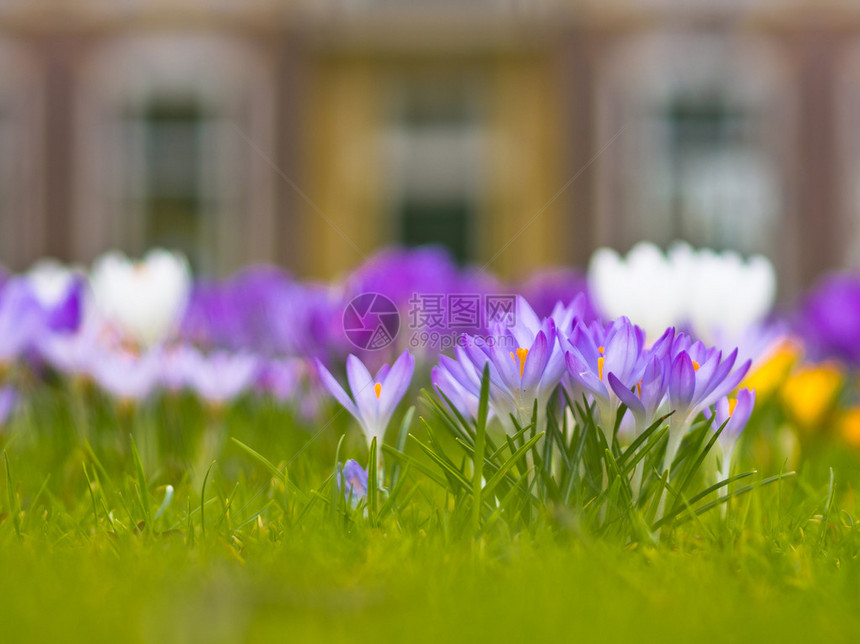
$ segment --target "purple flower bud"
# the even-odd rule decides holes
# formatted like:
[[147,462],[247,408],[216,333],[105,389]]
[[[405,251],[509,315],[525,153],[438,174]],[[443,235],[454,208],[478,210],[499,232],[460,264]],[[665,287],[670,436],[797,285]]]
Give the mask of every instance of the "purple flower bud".
[[366,498],[368,489],[368,473],[357,461],[350,459],[342,466],[338,466],[339,471],[337,478],[338,487],[343,491],[346,498],[355,502]]

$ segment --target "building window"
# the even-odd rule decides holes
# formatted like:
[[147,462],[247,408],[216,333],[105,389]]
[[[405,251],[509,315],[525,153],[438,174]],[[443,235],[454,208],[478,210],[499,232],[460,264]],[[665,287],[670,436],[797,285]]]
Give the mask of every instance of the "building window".
[[750,253],[768,248],[776,206],[773,182],[768,166],[755,141],[757,115],[733,105],[718,94],[680,96],[672,100],[652,125],[661,135],[658,139],[661,153],[657,160],[658,178],[654,184],[656,204],[668,213],[668,221],[652,232],[667,242],[675,238],[684,239],[698,246],[707,246],[719,250],[732,249]]
[[127,164],[139,176],[129,177],[128,185],[132,187],[130,196],[142,218],[140,241],[143,248],[165,247],[185,253],[195,268],[208,268],[213,258],[207,256],[206,232],[206,198],[203,179],[204,167],[203,151],[205,127],[204,113],[194,102],[152,101],[139,114],[130,118],[128,124],[131,137],[139,140],[140,146],[130,145],[125,149],[141,152],[139,162]]
[[154,35],[117,35],[82,59],[77,69],[75,124],[74,254],[85,261],[113,247],[137,256],[155,245],[186,252],[196,272],[211,275],[228,273],[251,261],[270,261],[278,238],[272,234],[275,220],[275,175],[264,159],[274,158],[273,79],[267,60],[241,40],[213,35],[180,32]]
[[410,82],[400,85],[388,131],[388,195],[397,241],[408,246],[438,244],[446,247],[459,262],[464,263],[474,259],[476,242],[475,237],[480,204],[480,180],[483,157],[482,123],[478,97],[465,83]]
[[715,31],[696,33],[661,32],[642,35],[623,44],[602,66],[598,86],[598,147],[613,141],[598,158],[597,244],[613,246],[623,250],[644,239],[664,246],[677,239],[719,250],[735,250],[745,254],[763,253],[776,262],[786,285],[792,278],[790,248],[795,234],[792,223],[790,188],[783,183],[793,135],[792,83],[783,59],[767,43]]
[[403,201],[400,206],[401,241],[408,246],[416,246],[428,244],[439,244],[445,246],[460,263],[472,259],[472,233],[470,224],[474,218],[472,205],[465,200],[448,202],[425,200],[415,200],[413,201]]

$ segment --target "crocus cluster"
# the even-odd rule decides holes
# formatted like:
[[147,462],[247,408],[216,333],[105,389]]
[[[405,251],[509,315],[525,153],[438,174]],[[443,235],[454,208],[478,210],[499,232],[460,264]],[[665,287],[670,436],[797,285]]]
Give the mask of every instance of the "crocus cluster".
[[726,354],[670,327],[653,344],[647,344],[645,331],[623,316],[609,323],[583,322],[584,302],[577,298],[567,307],[559,305],[548,317],[539,318],[524,299],[518,299],[516,324],[506,329],[497,328],[491,344],[484,338],[465,335],[453,358],[442,357],[432,376],[435,389],[463,415],[474,415],[480,391],[481,373],[488,366],[490,379],[489,401],[494,414],[507,429],[530,422],[536,403],[538,411],[545,407],[553,393],[563,389],[570,401],[583,401],[594,410],[595,419],[609,444],[616,439],[616,426],[634,438],[660,417],[670,413],[666,465],[670,465],[684,436],[702,413],[714,413],[724,422],[736,418],[724,440],[728,452],[730,438],[736,436],[751,411],[753,396],[744,389],[734,398],[730,398],[751,366],[749,360],[738,365],[737,350]]

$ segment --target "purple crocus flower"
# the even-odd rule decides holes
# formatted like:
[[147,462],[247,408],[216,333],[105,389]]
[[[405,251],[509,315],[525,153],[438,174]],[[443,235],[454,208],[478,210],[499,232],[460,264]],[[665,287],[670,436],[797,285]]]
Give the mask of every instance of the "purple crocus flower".
[[342,387],[321,362],[317,361],[318,370],[322,382],[332,395],[356,418],[365,434],[369,446],[375,437],[381,462],[381,445],[384,434],[395,409],[405,394],[410,384],[414,370],[414,357],[408,352],[403,352],[391,367],[384,364],[373,378],[361,360],[351,354],[347,359],[346,370],[351,396]]
[[641,378],[633,387],[629,388],[613,373],[608,373],[607,378],[612,390],[622,403],[626,405],[633,415],[635,420],[635,433],[639,434],[650,426],[658,416],[658,411],[663,407],[668,386],[668,370],[666,366],[667,360],[664,356],[652,355],[647,362]]
[[186,344],[180,344],[164,348],[161,354],[160,383],[167,392],[178,392],[187,388],[191,387],[191,373],[198,368],[202,358],[199,352],[191,346]]
[[101,388],[115,397],[125,401],[141,401],[148,397],[157,386],[161,372],[161,350],[153,349],[143,354],[139,354],[120,349],[103,350],[92,358],[88,366],[89,374]]
[[44,311],[47,327],[53,331],[70,332],[78,328],[82,320],[85,279],[82,274],[54,260],[46,259],[35,264],[22,278],[27,284],[31,292]]
[[260,366],[259,360],[255,355],[245,352],[216,351],[205,356],[194,350],[186,354],[186,365],[187,383],[201,398],[213,405],[219,406],[235,399],[253,385],[258,374]]
[[228,290],[221,283],[207,280],[198,280],[193,286],[187,307],[181,324],[180,335],[184,340],[205,348],[232,348],[230,338],[237,338],[241,332],[241,323],[238,310],[232,306],[228,296]]
[[74,333],[51,330],[46,330],[36,342],[36,348],[41,359],[58,371],[72,376],[90,373],[90,365],[110,347],[109,338],[102,334],[97,324],[85,323]]
[[85,283],[82,278],[75,278],[72,282],[69,289],[63,298],[52,306],[46,309],[46,322],[49,329],[59,332],[72,332],[79,328],[83,317]]
[[[402,320],[413,320],[413,324],[423,330],[442,332],[447,331],[445,315],[425,315],[423,298],[427,296],[440,298],[444,303],[447,295],[478,295],[500,291],[498,282],[485,271],[459,269],[448,251],[438,245],[412,249],[390,248],[371,258],[346,280],[343,289],[343,305],[359,294],[379,293],[391,299],[399,311]],[[390,348],[394,353],[408,342],[408,334],[400,334],[398,342]],[[478,324],[457,330],[467,333],[476,333],[484,331]],[[439,347],[431,344],[421,349],[421,354],[435,354]],[[372,355],[362,355],[364,360],[374,360]]]
[[840,360],[852,366],[860,366],[860,276],[848,274],[830,276],[814,289],[804,302],[798,315],[797,327],[812,358],[818,360],[833,358]]
[[288,356],[320,357],[332,353],[339,355],[344,352],[338,341],[342,308],[338,309],[338,299],[328,286],[296,282],[280,269],[262,266],[249,268],[222,282],[200,282],[195,285],[182,325],[183,337],[201,347],[250,351],[263,357]]
[[748,371],[751,363],[748,359],[733,371],[738,353],[737,348],[724,358],[722,352],[715,348],[708,348],[701,341],[691,342],[690,337],[680,333],[674,342],[671,354],[671,370],[669,384],[669,401],[679,419],[683,421],[692,420],[699,413],[736,388]]
[[368,473],[357,461],[350,459],[342,466],[338,466],[339,471],[337,478],[338,487],[343,490],[345,497],[355,506],[359,501],[366,498],[368,489]]
[[491,410],[508,426],[511,414],[522,424],[531,421],[535,400],[541,416],[549,398],[558,385],[565,370],[564,355],[560,345],[558,328],[571,329],[581,309],[581,299],[567,306],[558,304],[549,318],[540,319],[523,297],[517,297],[515,322],[512,327],[494,324],[488,337],[464,334],[455,349],[456,361],[443,355],[431,375],[434,386],[465,416],[476,417],[483,370],[488,364],[490,381],[489,395]]
[[466,353],[462,346],[458,344],[455,348],[456,360],[442,354],[439,358],[439,364],[433,367],[431,371],[431,381],[435,389],[446,398],[463,417],[477,420],[481,385],[481,374]]
[[305,360],[298,358],[287,358],[285,359],[274,359],[268,360],[262,365],[257,378],[256,386],[259,391],[270,395],[278,401],[287,401],[293,399],[299,393],[306,370]]
[[697,415],[736,388],[748,371],[751,364],[749,360],[733,371],[738,351],[734,351],[724,359],[722,352],[714,348],[707,348],[700,342],[691,343],[688,337],[681,334],[674,343],[673,349],[680,349],[672,356],[668,390],[669,406],[674,412],[670,422],[670,432],[666,463],[671,464],[683,437]]
[[[632,389],[642,378],[649,355],[645,348],[645,335],[641,328],[634,325],[625,317],[621,317],[605,329],[598,323],[587,326],[577,325],[567,342],[566,361],[570,380],[568,384],[576,400],[582,391],[591,395],[595,401],[599,422],[608,440],[610,440],[620,401],[616,389]],[[665,335],[655,346],[662,348],[665,344]],[[611,382],[608,377],[611,373],[614,377]]]
[[380,293],[388,297],[402,310],[408,310],[409,301],[413,294],[441,294],[462,292],[459,287],[460,277],[458,269],[450,254],[442,247],[425,247],[416,249],[390,248],[377,254],[352,273],[344,288],[347,300],[361,293]]
[[31,348],[46,328],[45,314],[26,282],[21,278],[11,278],[5,285],[0,296],[0,364],[12,362]]
[[[538,401],[538,410],[541,414],[550,396],[558,385],[564,370],[564,357],[558,345],[559,341],[554,322],[547,318],[537,327],[518,323],[514,328],[506,329],[503,334],[498,326],[490,339],[477,336],[463,336],[464,352],[472,366],[464,365],[462,372],[468,375],[466,381],[461,383],[465,388],[474,387],[473,374],[482,374],[485,365],[489,364],[490,387],[489,398],[494,411],[506,426],[509,415],[513,415],[520,424],[530,422],[535,401]],[[451,372],[456,378],[457,372]]]
[[755,404],[755,390],[742,389],[737,392],[737,397],[733,399],[726,397],[721,398],[714,407],[713,414],[709,409],[705,411],[705,415],[709,418],[713,415],[714,419],[712,426],[715,431],[722,427],[724,427],[718,439],[722,449],[722,460],[719,480],[723,480],[729,477],[734,449],[741,434],[747,425]]

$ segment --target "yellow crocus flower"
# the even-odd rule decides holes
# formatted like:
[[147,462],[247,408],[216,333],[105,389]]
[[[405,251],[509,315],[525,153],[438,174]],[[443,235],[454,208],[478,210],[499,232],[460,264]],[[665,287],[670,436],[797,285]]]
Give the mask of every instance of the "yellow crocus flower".
[[791,370],[799,360],[802,353],[802,347],[795,341],[787,340],[780,345],[764,363],[753,370],[745,379],[741,387],[755,390],[757,396],[760,400],[771,397],[781,387],[788,377]]
[[821,425],[833,407],[843,382],[843,373],[837,364],[828,362],[803,367],[794,372],[784,384],[781,393],[781,399],[789,415],[804,429],[813,429]]

